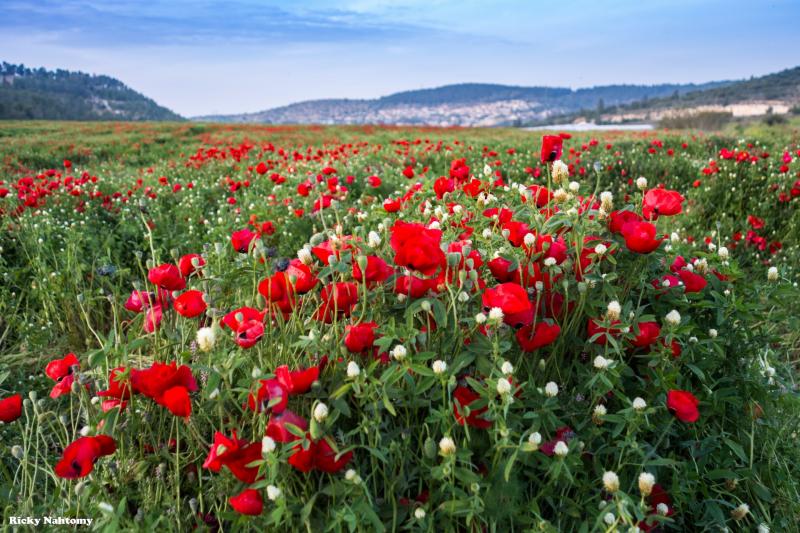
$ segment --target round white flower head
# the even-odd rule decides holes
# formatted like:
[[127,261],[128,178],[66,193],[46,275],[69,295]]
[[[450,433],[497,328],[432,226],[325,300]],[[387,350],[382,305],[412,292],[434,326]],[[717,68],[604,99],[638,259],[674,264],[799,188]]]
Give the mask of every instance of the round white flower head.
[[302,263],[306,265],[310,265],[313,261],[313,257],[309,249],[305,248],[301,248],[297,253],[297,257]]
[[419,507],[415,509],[414,514],[414,515],[417,520],[422,520],[426,517],[426,513],[424,509],[420,507]]
[[644,177],[641,177],[637,178],[636,183],[637,188],[641,190],[645,190],[648,186],[648,182],[646,178]]
[[676,243],[680,242],[680,238],[677,232],[672,232],[670,236],[670,238],[671,242]]
[[595,368],[599,370],[603,370],[607,369],[611,361],[607,359],[600,355],[598,355],[594,360],[593,364]]
[[603,519],[606,524],[610,526],[614,524],[616,520],[616,518],[614,514],[610,512],[609,512],[605,514]]
[[646,497],[650,495],[652,491],[653,487],[655,483],[655,476],[648,472],[643,472],[639,475],[638,482],[638,486],[642,496]]
[[757,533],[770,533],[770,529],[768,525],[762,523],[760,524],[759,524],[757,529]]
[[569,183],[568,188],[572,193],[577,193],[580,189],[580,183],[576,181],[573,181]]
[[778,280],[779,278],[777,267],[773,266],[769,267],[767,275],[768,281],[772,281],[773,282]]
[[740,505],[731,511],[731,515],[734,519],[738,520],[742,520],[746,517],[750,510],[749,505],[745,503],[741,503]]
[[487,239],[491,237],[492,233],[491,229],[487,228],[485,228],[482,233],[483,238]]
[[545,386],[545,395],[548,397],[556,397],[559,391],[558,385],[554,382],[550,381],[552,382],[548,382]]
[[708,333],[711,338],[716,338],[718,335],[718,331],[715,329],[711,328]]
[[604,405],[600,404],[599,404],[595,406],[594,411],[594,415],[598,416],[599,417],[605,416],[607,413],[607,409]]
[[526,233],[523,239],[524,245],[530,247],[534,245],[536,241],[536,237],[531,233]]
[[359,376],[361,371],[359,365],[354,361],[350,361],[347,366],[347,370],[346,370],[348,378],[355,378]]
[[600,255],[602,255],[601,256],[605,254],[607,250],[607,246],[605,244],[601,243],[597,245],[596,245],[594,249],[595,254]]
[[605,488],[608,492],[616,492],[619,488],[619,479],[616,473],[612,471],[606,471],[602,477],[603,484]]
[[601,207],[605,211],[610,213],[613,209],[613,194],[609,191],[603,191],[600,195]]
[[728,259],[729,257],[729,251],[727,247],[723,246],[720,246],[717,252],[720,258],[724,260]]
[[501,308],[497,307],[492,307],[489,312],[489,320],[496,323],[502,321],[504,317],[504,314]]
[[535,447],[537,447],[541,444],[542,440],[542,435],[538,432],[533,432],[528,438],[528,442]]
[[281,497],[282,493],[281,489],[273,485],[268,485],[266,488],[267,496],[270,501],[275,501]]
[[448,456],[454,454],[456,450],[456,445],[452,438],[448,437],[443,437],[439,442],[439,447],[441,455]]
[[569,168],[564,162],[560,160],[555,160],[552,165],[552,178],[554,183],[561,183],[569,179]]
[[371,230],[368,234],[368,242],[369,246],[374,248],[380,245],[381,243],[381,239],[380,235],[376,232]]
[[435,375],[440,375],[444,374],[447,370],[447,363],[441,360],[437,360],[432,363],[432,369]]
[[511,383],[505,378],[500,378],[497,382],[496,389],[498,394],[502,396],[510,393],[512,388]]
[[668,505],[662,502],[658,504],[656,509],[659,515],[665,516],[669,513],[669,509]]
[[646,401],[640,397],[636,397],[633,401],[632,404],[634,409],[638,411],[642,411],[642,410],[646,409],[647,405]]
[[353,469],[349,469],[345,472],[345,476],[344,476],[347,481],[353,481],[358,476],[357,472]]
[[615,320],[619,319],[621,312],[621,307],[618,301],[615,300],[608,303],[607,308],[607,318],[610,320]]
[[485,323],[487,319],[486,315],[483,313],[477,313],[474,318],[476,323],[480,325]]
[[678,326],[681,321],[681,316],[678,311],[673,309],[665,316],[665,320],[669,326]]
[[392,357],[398,361],[402,361],[406,357],[407,353],[406,348],[402,345],[398,345],[393,348],[392,353]]
[[554,266],[557,262],[556,258],[550,257],[549,257],[544,260],[544,264],[546,267],[550,267]]
[[216,342],[216,334],[212,327],[204,327],[197,330],[196,339],[198,348],[203,352],[207,352],[211,350],[214,346]]
[[564,457],[569,453],[569,449],[566,443],[562,441],[558,441],[554,448],[554,452],[556,456],[560,457]]
[[329,412],[328,407],[324,403],[320,402],[315,407],[313,411],[313,417],[318,423],[322,423],[328,416]]
[[275,441],[269,436],[262,437],[262,454],[265,456],[275,451],[276,447]]
[[505,375],[509,375],[513,374],[514,370],[514,369],[513,365],[509,362],[508,361],[504,361],[501,366],[501,372]]

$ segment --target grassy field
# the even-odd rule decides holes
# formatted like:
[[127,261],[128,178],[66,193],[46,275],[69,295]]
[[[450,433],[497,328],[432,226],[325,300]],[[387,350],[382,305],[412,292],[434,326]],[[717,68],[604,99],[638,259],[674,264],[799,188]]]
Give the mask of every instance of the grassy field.
[[797,370],[799,355],[800,137],[797,123],[735,125],[722,132],[664,131],[542,136],[515,129],[266,126],[181,123],[92,123],[0,122],[0,421],[0,505],[4,516],[92,518],[92,529],[542,531],[722,530],[800,531]]

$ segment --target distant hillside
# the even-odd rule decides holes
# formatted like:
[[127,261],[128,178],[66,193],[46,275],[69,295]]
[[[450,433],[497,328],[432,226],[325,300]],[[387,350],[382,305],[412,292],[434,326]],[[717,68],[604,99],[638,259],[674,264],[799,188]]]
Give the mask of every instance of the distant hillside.
[[180,116],[165,108],[158,105],[152,100],[131,89],[118,80],[107,76],[60,70],[51,71],[41,68],[33,69],[3,62],[0,66],[0,119],[102,120],[159,121],[182,120]]
[[731,82],[713,82],[704,84],[617,85],[578,89],[542,87],[523,87],[492,84],[465,83],[434,88],[400,92],[376,99],[355,100],[345,99],[312,100],[249,114],[204,116],[194,118],[198,120],[228,122],[350,124],[370,123],[481,126],[518,125],[544,121],[551,117],[572,113],[586,109],[602,109],[647,99],[656,99],[674,95],[683,95],[693,91],[722,87]]
[[800,103],[800,66],[771,74],[730,83],[723,86],[693,91],[682,94],[633,102],[628,104],[608,107],[601,112],[578,112],[559,117],[560,120],[570,121],[579,118],[607,122],[654,121],[700,113],[725,113],[732,117],[756,116],[768,114],[783,114],[795,110]]

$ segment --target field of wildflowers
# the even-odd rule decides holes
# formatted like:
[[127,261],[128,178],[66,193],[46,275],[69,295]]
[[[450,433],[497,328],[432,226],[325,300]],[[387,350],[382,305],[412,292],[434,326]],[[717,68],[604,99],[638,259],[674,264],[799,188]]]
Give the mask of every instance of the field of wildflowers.
[[797,388],[800,239],[800,148],[797,131],[787,129],[751,138],[663,131],[544,136],[517,130],[231,126],[194,124],[7,123],[0,127],[0,504],[4,516],[90,517],[99,530],[440,531],[797,531],[800,520],[800,400]]

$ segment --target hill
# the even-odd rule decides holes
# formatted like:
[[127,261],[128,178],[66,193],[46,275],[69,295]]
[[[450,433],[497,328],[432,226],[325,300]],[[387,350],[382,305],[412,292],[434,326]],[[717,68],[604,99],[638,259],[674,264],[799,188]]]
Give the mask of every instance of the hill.
[[196,116],[195,120],[248,123],[347,124],[380,123],[414,125],[423,124],[445,126],[455,125],[481,126],[519,125],[544,121],[549,118],[588,109],[604,109],[608,106],[617,106],[643,100],[654,99],[701,90],[723,87],[730,82],[713,82],[702,84],[616,85],[576,89],[556,87],[526,87],[491,84],[465,83],[433,88],[400,92],[375,99],[327,99],[306,101],[254,113],[234,115]]
[[161,106],[112,77],[58,69],[53,71],[42,68],[32,69],[24,66],[1,62],[0,67],[0,119],[98,120],[155,121],[182,120],[180,116]]

